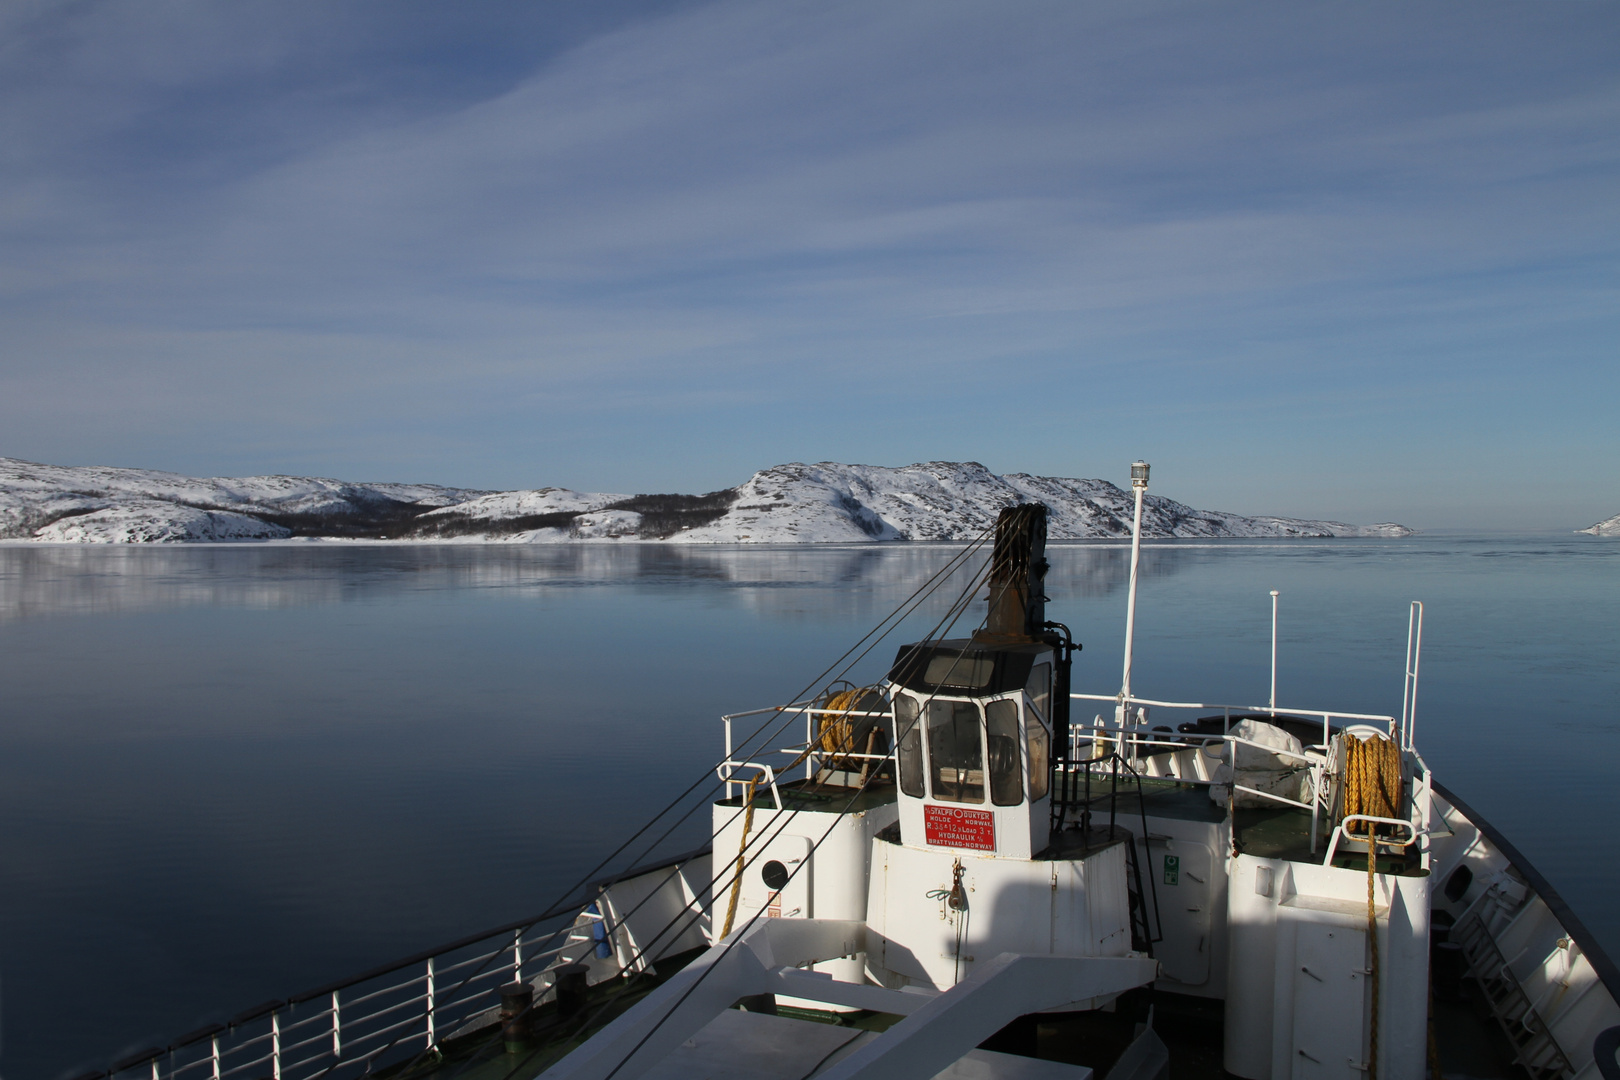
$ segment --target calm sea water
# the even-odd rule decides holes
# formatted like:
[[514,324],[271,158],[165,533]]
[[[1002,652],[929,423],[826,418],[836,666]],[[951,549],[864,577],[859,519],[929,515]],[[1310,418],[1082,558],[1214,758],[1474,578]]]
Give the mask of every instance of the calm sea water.
[[[949,545],[793,548],[246,545],[164,549],[0,546],[0,1076],[13,1080],[73,1075],[201,1024],[450,938],[543,910],[617,841],[710,766],[720,750],[719,713],[787,700],[955,553]],[[1134,683],[1142,696],[1258,704],[1268,696],[1270,589],[1280,589],[1279,704],[1383,714],[1398,711],[1409,599],[1428,604],[1417,741],[1439,777],[1505,831],[1551,879],[1612,954],[1620,953],[1620,845],[1614,826],[1620,716],[1620,542],[1583,537],[1153,543],[1144,553]],[[1128,547],[1100,543],[1053,545],[1049,611],[1083,641],[1075,688],[1107,693],[1118,688]],[[878,678],[899,643],[921,635],[945,607],[936,602],[861,662],[856,678]],[[702,842],[701,817],[672,847]]]

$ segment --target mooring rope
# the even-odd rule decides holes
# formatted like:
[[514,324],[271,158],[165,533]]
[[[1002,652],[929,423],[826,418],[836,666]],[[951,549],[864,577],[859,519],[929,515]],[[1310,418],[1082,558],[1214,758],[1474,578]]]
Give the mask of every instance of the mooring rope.
[[727,913],[724,923],[724,927],[719,936],[722,939],[730,934],[737,909],[746,861],[747,841],[753,821],[755,789],[763,773],[747,781],[744,796],[745,811],[735,873],[731,887]]
[[1378,1044],[1380,993],[1379,955],[1375,900],[1376,854],[1372,826],[1368,823],[1367,837],[1368,847],[1367,892],[1367,931],[1370,954],[1369,973],[1371,984],[1371,1012],[1369,1024],[1369,1057],[1367,1071],[1367,1080],[1377,1080]]
[[[1400,749],[1392,740],[1374,736],[1363,739],[1347,733],[1344,737],[1345,766],[1344,816],[1363,815],[1372,817],[1395,818],[1402,784]],[[1370,954],[1371,1012],[1369,1023],[1369,1059],[1367,1067],[1367,1080],[1377,1080],[1380,991],[1380,973],[1376,907],[1377,844],[1376,824],[1364,821],[1364,836],[1367,846],[1367,934]]]
[[848,752],[854,745],[856,721],[852,717],[858,703],[863,694],[874,692],[872,688],[851,688],[832,694],[823,707],[826,711],[821,718],[819,738],[820,748],[827,757],[837,760],[835,755]]

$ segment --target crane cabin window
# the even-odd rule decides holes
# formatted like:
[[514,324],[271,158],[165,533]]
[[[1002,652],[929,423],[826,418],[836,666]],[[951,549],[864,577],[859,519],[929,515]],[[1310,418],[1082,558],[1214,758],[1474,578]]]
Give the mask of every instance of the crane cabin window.
[[894,707],[897,747],[897,762],[900,788],[905,795],[916,798],[924,796],[922,739],[921,728],[918,723],[919,709],[915,699],[904,693],[895,696]]
[[972,702],[937,700],[929,701],[927,712],[928,752],[931,794],[934,800],[964,803],[984,803],[984,776],[981,732],[983,726],[978,706]]
[[1018,704],[1015,700],[990,701],[985,707],[990,781],[992,801],[996,806],[1012,806],[1023,802],[1022,766],[1019,742]]
[[983,689],[989,685],[994,674],[995,662],[993,657],[977,656],[942,651],[935,653],[930,659],[924,674],[925,682],[938,686],[966,689]]
[[1051,675],[1052,667],[1050,663],[1042,663],[1033,666],[1026,688],[1030,700],[1043,719],[1050,717]]
[[1026,715],[1030,800],[1036,801],[1046,796],[1049,789],[1050,772],[1049,755],[1049,733],[1040,717],[1031,710]]

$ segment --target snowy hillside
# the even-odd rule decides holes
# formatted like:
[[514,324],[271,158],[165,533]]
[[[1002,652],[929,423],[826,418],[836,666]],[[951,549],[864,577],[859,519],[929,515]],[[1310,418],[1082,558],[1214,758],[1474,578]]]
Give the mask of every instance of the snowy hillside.
[[[499,493],[425,485],[365,484],[283,476],[197,479],[147,470],[45,466],[0,457],[0,538],[55,542],[130,543],[305,538],[542,543],[582,540],[664,540],[680,543],[798,543],[967,539],[991,527],[1000,509],[1015,502],[1042,501],[1051,509],[1049,536],[1054,539],[1129,536],[1132,496],[1107,481],[994,474],[978,463],[935,462],[896,468],[829,463],[781,465],[759,472],[737,488],[700,495],[634,495],[587,493],[552,487]],[[1363,525],[1201,511],[1153,494],[1144,505],[1144,534],[1153,537],[1276,537],[1405,536],[1411,531],[1395,524]]]
[[433,508],[464,502],[489,493],[425,485],[353,484],[328,479],[273,476],[198,479],[160,471],[95,467],[56,467],[0,457],[0,538],[24,538],[62,542],[156,542],[283,538],[318,530],[320,535],[370,535],[385,522],[408,521]]
[[[736,490],[736,500],[721,518],[675,537],[696,542],[852,541],[873,539],[948,540],[974,537],[992,526],[1000,509],[1015,502],[1043,501],[1051,511],[1048,534],[1053,539],[1129,536],[1131,527],[1133,496],[1107,481],[1040,477],[1023,474],[996,475],[977,463],[934,462],[899,468],[842,465],[831,463],[782,465],[760,472]],[[1144,502],[1144,535],[1158,537],[1298,537],[1409,535],[1409,531],[1398,525],[1358,526],[1335,522],[1249,517],[1219,512],[1201,511],[1150,493]]]
[[1610,518],[1597,523],[1585,529],[1577,530],[1578,533],[1589,534],[1597,536],[1620,536],[1620,513]]

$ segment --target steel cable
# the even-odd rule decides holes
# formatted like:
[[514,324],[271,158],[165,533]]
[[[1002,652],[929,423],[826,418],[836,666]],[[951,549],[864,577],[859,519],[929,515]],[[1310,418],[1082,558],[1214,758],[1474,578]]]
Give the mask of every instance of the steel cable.
[[[876,646],[913,613],[980,548],[994,531],[993,524],[968,543],[855,643],[790,700],[797,702],[843,663],[840,677],[867,656]],[[696,781],[659,811],[633,834],[567,890],[551,908],[562,906],[570,895],[578,891],[666,815],[695,792],[714,771],[724,764],[726,759],[722,759],[703,774],[704,779]],[[778,708],[775,714],[762,721],[744,741],[755,745],[757,752],[780,734],[802,709],[791,705]],[[665,840],[701,806],[707,804],[707,799],[696,801],[637,858],[643,858]],[[497,952],[461,981],[447,997],[453,997],[482,974],[490,961],[502,954],[502,950]],[[788,713],[775,730],[760,737],[776,714]],[[402,1033],[387,1045],[368,1056],[375,1057],[390,1050],[407,1036]],[[619,921],[620,925],[632,914],[657,894],[656,888]],[[319,1075],[319,1080],[325,1080],[334,1070],[349,1062],[335,1061]],[[678,914],[665,928],[651,938],[649,942],[657,942],[680,919]],[[407,1063],[407,1067],[413,1067],[429,1054],[432,1049],[425,1049]],[[519,936],[538,924],[537,920],[517,931]],[[550,936],[550,940],[569,929],[565,927]],[[678,868],[660,884],[665,884],[678,872]],[[641,959],[638,954],[631,962]],[[685,933],[690,925],[680,932]]]
[[[826,668],[798,694],[794,696],[794,701],[798,701],[806,693],[820,683],[842,663],[844,668],[838,673],[840,677],[867,656],[876,646],[913,613],[980,548],[993,533],[995,525],[991,526],[970,541],[942,567],[927,579],[894,610],[859,639],[835,661]],[[628,848],[657,822],[687,798],[703,784],[702,780],[695,782],[657,813],[633,835],[605,858],[579,882],[570,888],[565,896],[576,891]],[[942,625],[954,625],[972,598],[980,581],[988,571],[987,567],[972,578],[942,619],[936,625],[924,640],[933,640]],[[762,748],[783,731],[803,709],[787,706],[778,708],[777,713],[788,713],[787,717],[771,732],[759,738],[772,721],[768,717],[743,741],[754,744],[757,748]],[[700,806],[705,804],[703,800],[697,801],[649,847],[649,852],[665,839]],[[786,815],[779,815],[779,821],[772,821],[776,829],[761,847],[768,846],[769,842],[775,839],[799,811],[795,810]],[[656,934],[649,938],[649,944],[661,941],[680,919],[682,915],[677,915]],[[656,888],[632,909],[618,920],[618,925],[623,925],[624,921],[657,893]],[[478,968],[457,986],[456,992],[481,973],[485,965]],[[677,938],[691,929],[701,917],[701,910],[698,915],[679,931]],[[858,797],[876,776],[875,772],[867,783],[862,785],[848,805],[853,805],[853,799]],[[413,1066],[422,1060],[431,1051],[425,1050],[414,1058],[409,1064]],[[325,1077],[344,1062],[336,1061],[320,1076]],[[634,964],[642,959],[643,950],[632,957],[630,963]],[[753,862],[752,857],[737,870],[738,875]],[[709,770],[705,776],[713,773],[714,769],[724,764],[723,760]],[[391,1045],[376,1053],[385,1052],[398,1042],[398,1038]],[[672,874],[665,878],[665,883],[679,871],[678,867]],[[820,841],[810,849],[813,854]],[[892,619],[894,624],[883,629]],[[758,918],[757,913],[748,925]],[[459,1075],[462,1070],[458,1070],[452,1077]],[[691,908],[689,904],[682,913]],[[739,807],[738,813],[743,812],[743,808]],[[766,830],[759,835],[763,838]],[[839,813],[847,812],[847,808]],[[599,1007],[597,1014],[601,1011]]]
[[[976,593],[978,587],[989,574],[988,561],[985,568],[969,582],[950,609],[924,640],[925,642],[937,640],[942,628],[947,630],[955,625]],[[609,1079],[629,1061],[714,969],[712,964],[679,998],[608,1074]],[[876,777],[875,773],[856,789],[842,810],[838,811],[835,820],[812,845],[805,859],[789,873],[787,881],[791,881],[808,863],[810,858],[837,826],[838,821],[854,804]],[[746,932],[766,913],[761,907],[725,945],[721,959],[746,936]],[[773,824],[776,828],[769,840],[774,840],[800,811],[795,810],[780,814],[760,833],[762,838]],[[611,1003],[605,1003],[576,1030],[587,1030]],[[532,1054],[506,1074],[504,1080],[508,1080],[527,1068]],[[689,930],[701,915],[694,917],[682,931]],[[748,860],[748,864],[759,857],[758,852]],[[761,847],[760,852],[769,844],[768,839]],[[653,940],[663,937],[663,930]]]

